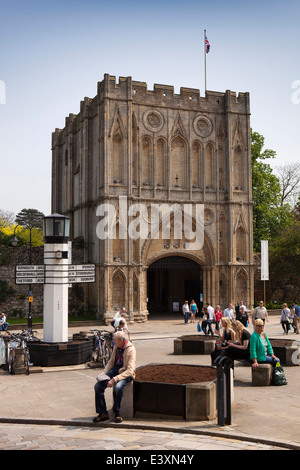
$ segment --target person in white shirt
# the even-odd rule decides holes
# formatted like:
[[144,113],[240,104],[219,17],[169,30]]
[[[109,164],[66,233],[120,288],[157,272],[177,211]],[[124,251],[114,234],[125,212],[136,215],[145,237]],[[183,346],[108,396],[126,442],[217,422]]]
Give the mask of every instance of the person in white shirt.
[[188,324],[189,314],[190,310],[189,308],[189,304],[187,300],[186,300],[182,307],[182,311],[184,316],[184,323],[187,324]]
[[231,321],[234,319],[234,312],[232,306],[232,305],[233,304],[229,303],[227,308],[224,311],[223,315],[224,317],[228,317]]
[[118,325],[115,330],[115,332],[120,331],[124,331],[130,341],[130,332],[127,326],[126,322],[124,318],[120,318],[119,321]]
[[268,323],[269,321],[267,309],[264,306],[264,302],[260,300],[259,305],[254,310],[252,314],[252,320],[253,326],[256,319],[260,319],[263,320],[264,325],[266,320]]
[[[125,325],[126,323],[127,316],[126,313],[122,313],[120,317],[117,317],[114,323],[114,328],[116,329],[119,325],[119,324],[122,319],[125,320]],[[127,328],[127,325],[126,326]]]
[[122,307],[115,315],[112,320],[111,322],[111,326],[115,327],[115,321],[119,318],[121,318],[121,315],[126,312],[126,311],[125,307]]
[[214,310],[212,306],[208,303],[207,304],[207,319],[208,333],[206,334],[211,334],[213,337],[214,333],[212,329],[212,325],[214,321],[215,317]]

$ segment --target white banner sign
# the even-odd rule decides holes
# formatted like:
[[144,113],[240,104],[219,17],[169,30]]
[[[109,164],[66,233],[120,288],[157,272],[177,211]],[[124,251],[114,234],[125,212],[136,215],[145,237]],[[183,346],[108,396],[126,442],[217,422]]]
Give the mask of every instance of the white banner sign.
[[269,280],[269,269],[268,250],[268,240],[261,240],[261,280]]

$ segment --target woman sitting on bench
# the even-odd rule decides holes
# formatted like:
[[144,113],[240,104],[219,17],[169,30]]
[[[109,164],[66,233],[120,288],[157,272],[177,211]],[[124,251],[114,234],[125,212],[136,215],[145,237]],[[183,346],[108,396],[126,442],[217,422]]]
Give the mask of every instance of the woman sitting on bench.
[[257,319],[254,323],[255,330],[250,339],[250,358],[253,362],[252,367],[256,368],[258,364],[264,364],[269,363],[274,367],[278,361],[280,364],[280,360],[274,355],[272,347],[270,342],[264,330],[264,323],[262,319]]
[[235,332],[236,336],[236,341],[228,341],[228,347],[226,351],[226,355],[234,361],[235,359],[240,360],[248,360],[250,363],[250,350],[249,350],[251,334],[241,322],[237,320],[232,320],[232,327]]

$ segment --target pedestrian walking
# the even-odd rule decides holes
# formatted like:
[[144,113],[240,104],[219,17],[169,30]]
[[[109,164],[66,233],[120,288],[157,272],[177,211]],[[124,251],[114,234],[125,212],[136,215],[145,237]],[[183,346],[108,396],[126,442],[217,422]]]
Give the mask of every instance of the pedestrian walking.
[[233,304],[229,303],[227,308],[224,310],[223,317],[227,317],[232,321],[234,318],[234,312],[232,306],[232,305]]
[[182,311],[184,316],[184,323],[187,324],[188,324],[189,314],[190,313],[188,301],[186,300],[182,307]]
[[198,309],[197,305],[194,300],[192,300],[190,305],[191,319],[191,323],[195,323],[195,318],[197,311],[198,313]]
[[215,332],[220,333],[220,322],[222,318],[223,314],[221,310],[220,305],[217,305],[215,311],[214,310],[215,318]]
[[288,335],[288,331],[289,331],[291,327],[290,324],[290,316],[291,312],[286,303],[285,302],[282,306],[282,308],[280,322],[282,326],[284,333],[282,333]]
[[294,333],[299,334],[300,315],[300,307],[296,301],[294,301],[293,304],[292,308],[291,313],[293,316],[293,323]]
[[252,322],[254,326],[254,324],[256,319],[261,319],[265,325],[265,321],[269,322],[267,309],[264,306],[264,302],[262,301],[260,301],[258,306],[254,309],[252,316]]

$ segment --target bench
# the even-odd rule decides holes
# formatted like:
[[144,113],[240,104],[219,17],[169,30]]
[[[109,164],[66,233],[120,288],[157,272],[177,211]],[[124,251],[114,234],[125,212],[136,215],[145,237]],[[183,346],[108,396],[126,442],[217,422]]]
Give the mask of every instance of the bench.
[[254,368],[252,366],[252,385],[255,386],[268,386],[272,384],[272,376],[273,368],[271,364],[258,364],[258,366]]
[[235,361],[237,361],[244,365],[249,366],[251,366],[252,374],[252,385],[255,386],[268,386],[272,385],[272,376],[273,368],[271,364],[260,364],[255,368],[252,367],[252,361],[245,359],[235,359]]

